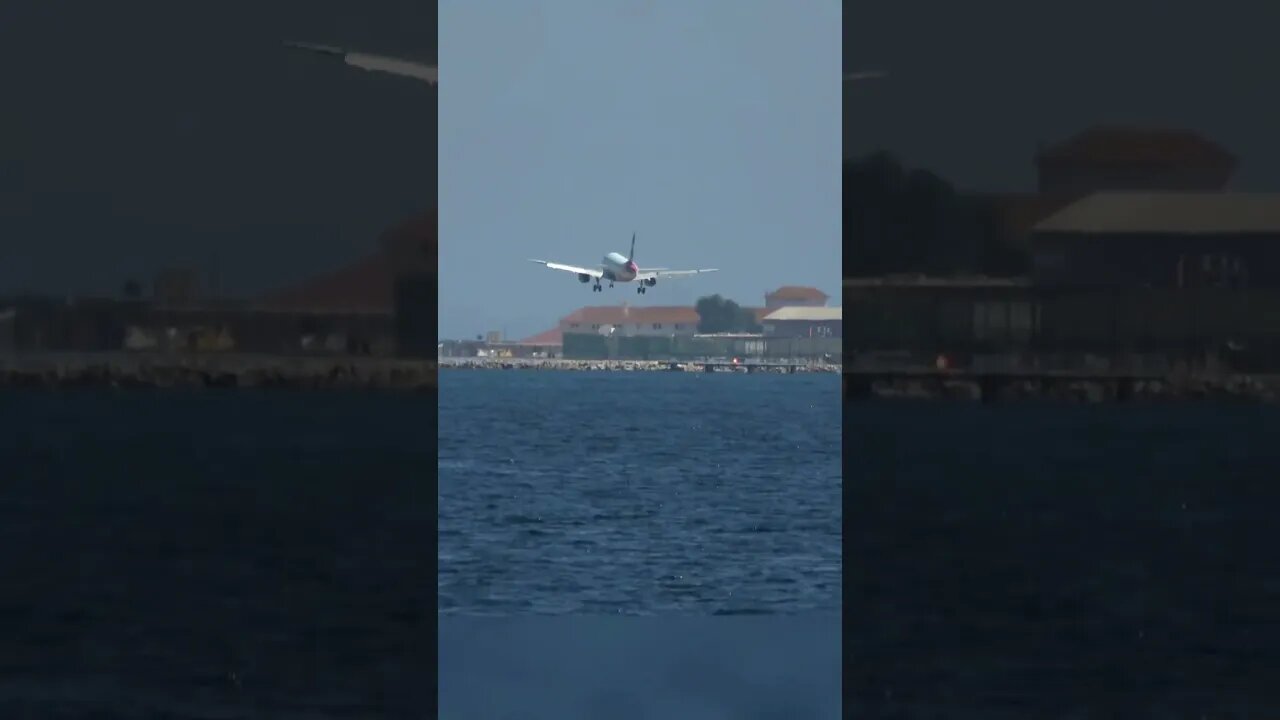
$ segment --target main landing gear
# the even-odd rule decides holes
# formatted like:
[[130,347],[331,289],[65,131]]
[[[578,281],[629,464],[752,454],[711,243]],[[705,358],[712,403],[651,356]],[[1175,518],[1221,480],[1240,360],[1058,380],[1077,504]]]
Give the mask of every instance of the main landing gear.
[[647,289],[645,285],[639,285],[636,290],[637,294],[645,294]]
[[600,283],[596,282],[592,287],[592,291],[595,292],[602,292],[602,287]]

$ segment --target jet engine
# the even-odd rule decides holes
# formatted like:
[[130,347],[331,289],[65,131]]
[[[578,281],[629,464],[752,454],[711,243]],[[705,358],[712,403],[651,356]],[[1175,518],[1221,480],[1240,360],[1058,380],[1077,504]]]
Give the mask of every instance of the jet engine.
[[591,280],[591,276],[587,274],[583,273],[579,273],[578,278],[581,283],[587,283]]
[[650,287],[656,286],[657,282],[657,277],[653,278],[650,278],[643,281],[643,283]]

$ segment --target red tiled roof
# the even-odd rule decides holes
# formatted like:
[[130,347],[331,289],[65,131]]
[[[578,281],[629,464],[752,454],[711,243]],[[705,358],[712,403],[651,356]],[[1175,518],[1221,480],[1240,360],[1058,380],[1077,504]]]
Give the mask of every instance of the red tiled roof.
[[594,306],[584,307],[561,319],[561,327],[567,324],[577,323],[583,325],[619,325],[633,323],[698,324],[699,317],[695,308],[687,306],[624,306]]
[[1104,165],[1184,165],[1233,166],[1237,159],[1220,145],[1196,133],[1188,130],[1101,125],[1089,128],[1062,142],[1051,145],[1038,153],[1037,163],[1047,160],[1051,162],[1075,162]]
[[309,280],[299,286],[270,293],[258,299],[255,305],[266,310],[293,312],[364,312],[391,313],[394,307],[394,279],[390,263],[386,255],[378,253],[347,267]]
[[967,196],[985,204],[993,211],[995,218],[1001,229],[1003,239],[1015,247],[1024,248],[1034,226],[1078,199],[1076,194],[997,194],[975,193]]
[[829,296],[816,288],[803,286],[784,286],[766,295],[768,300],[776,300],[780,299],[784,300],[811,301],[825,301]]
[[394,267],[397,272],[437,272],[438,240],[437,212],[432,210],[411,218],[389,229],[380,236],[379,243],[383,250],[392,257]]
[[437,272],[437,213],[433,210],[402,222],[383,233],[379,239],[380,251],[346,267],[308,280],[297,286],[269,293],[258,299],[254,304],[262,309],[287,312],[388,313],[394,312],[394,288],[396,275],[405,272]]
[[517,344],[524,345],[551,346],[563,345],[563,333],[561,329],[557,327],[524,339],[517,342]]

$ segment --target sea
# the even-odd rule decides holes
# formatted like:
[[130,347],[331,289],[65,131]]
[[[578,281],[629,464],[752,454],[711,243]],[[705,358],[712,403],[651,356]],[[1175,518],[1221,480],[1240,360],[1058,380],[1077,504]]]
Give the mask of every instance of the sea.
[[439,612],[468,615],[559,614],[626,615],[685,614],[704,615],[838,613],[841,606],[841,405],[839,376],[672,373],[454,371],[442,373],[439,422]]
[[845,408],[845,712],[849,717],[1242,719],[1280,717],[1280,499],[1280,408],[1228,403],[1100,405],[851,402]]
[[435,672],[432,569],[434,557],[435,399],[432,395],[270,391],[123,391],[81,390],[0,392],[0,718],[432,718]]
[[1235,404],[1111,405],[841,402],[838,376],[445,371],[438,398],[429,394],[227,390],[205,391],[0,391],[0,718],[432,718],[438,648],[440,718],[823,718],[839,716],[843,652],[845,717],[1247,718],[1280,716],[1280,442],[1280,414],[1273,408]]

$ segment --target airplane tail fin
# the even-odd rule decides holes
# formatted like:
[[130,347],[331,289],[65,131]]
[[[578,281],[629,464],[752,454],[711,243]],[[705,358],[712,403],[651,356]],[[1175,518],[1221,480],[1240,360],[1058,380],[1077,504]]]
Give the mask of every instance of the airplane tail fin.
[[636,235],[633,231],[633,236],[632,238],[630,251],[628,260],[634,262],[634,252]]

